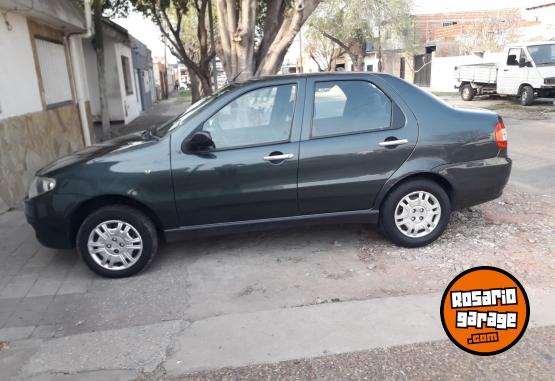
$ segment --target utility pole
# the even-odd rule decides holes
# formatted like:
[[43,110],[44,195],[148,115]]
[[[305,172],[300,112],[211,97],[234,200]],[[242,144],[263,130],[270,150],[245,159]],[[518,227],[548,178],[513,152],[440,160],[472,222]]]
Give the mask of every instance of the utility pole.
[[299,45],[300,63],[300,73],[303,73],[303,58],[302,41],[302,26],[301,29],[299,31]]
[[168,78],[168,71],[167,60],[166,47],[167,49],[166,42],[167,42],[165,38],[164,39],[164,81],[166,93],[164,99],[168,99],[169,97]]
[[[213,52],[215,52],[214,26],[213,21],[211,0],[208,0],[208,15],[209,19],[210,35],[211,43]],[[216,57],[215,55],[212,61],[212,66],[214,87],[214,91],[218,90],[217,72]]]

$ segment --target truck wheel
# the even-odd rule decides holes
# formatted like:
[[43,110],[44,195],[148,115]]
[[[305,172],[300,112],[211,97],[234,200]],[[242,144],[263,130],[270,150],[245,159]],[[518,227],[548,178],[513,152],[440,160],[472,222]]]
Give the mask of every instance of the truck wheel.
[[470,84],[465,84],[460,88],[460,92],[461,98],[465,101],[472,101],[474,97],[474,90]]
[[520,99],[520,104],[524,106],[528,106],[532,104],[534,100],[534,91],[532,87],[528,85],[525,85],[521,90],[520,96],[519,101]]

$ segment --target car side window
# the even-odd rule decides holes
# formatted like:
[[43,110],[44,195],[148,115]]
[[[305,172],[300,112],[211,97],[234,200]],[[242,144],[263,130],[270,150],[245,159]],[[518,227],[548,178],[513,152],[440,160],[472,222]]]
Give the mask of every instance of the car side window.
[[269,144],[289,140],[296,98],[296,86],[291,84],[260,88],[244,94],[235,99],[221,109],[203,124],[202,130],[210,133],[217,149],[222,149],[253,145]]
[[510,48],[508,54],[507,61],[507,65],[510,66],[518,66],[520,58],[525,58],[526,60],[526,56],[522,48]]
[[366,81],[350,81],[335,81],[317,82],[315,86],[313,119],[312,124],[312,137],[318,137],[386,129],[390,127],[392,106],[391,101],[379,88]]

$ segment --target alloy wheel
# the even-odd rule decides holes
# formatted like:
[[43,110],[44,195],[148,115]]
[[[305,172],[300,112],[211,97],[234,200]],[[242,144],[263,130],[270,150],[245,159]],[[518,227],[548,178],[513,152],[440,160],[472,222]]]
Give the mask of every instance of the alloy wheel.
[[118,220],[110,220],[99,223],[92,231],[89,236],[87,245],[90,256],[99,266],[109,270],[121,270],[126,269],[134,265],[140,257],[143,250],[143,240],[137,229],[130,224],[126,222]]
[[418,238],[426,236],[432,232],[437,226],[441,217],[441,206],[437,198],[431,193],[424,191],[417,191],[409,194],[402,198],[398,203],[395,209],[395,223],[400,232],[406,236],[412,238]]

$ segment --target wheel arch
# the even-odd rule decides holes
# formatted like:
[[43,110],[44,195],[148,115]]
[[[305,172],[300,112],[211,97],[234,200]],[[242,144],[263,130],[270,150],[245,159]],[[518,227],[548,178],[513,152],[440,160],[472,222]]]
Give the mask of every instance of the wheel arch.
[[386,184],[382,190],[375,205],[378,206],[378,209],[381,209],[384,201],[390,193],[403,184],[417,179],[425,179],[430,180],[436,183],[444,189],[448,196],[452,208],[455,204],[455,190],[453,186],[446,178],[441,175],[437,173],[431,172],[418,172],[408,174],[398,179],[394,182],[388,185]]
[[535,90],[533,86],[531,84],[527,83],[523,83],[521,84],[520,85],[518,89],[517,96],[520,96],[522,92],[522,89],[526,86],[528,86],[532,88],[535,93]]
[[71,226],[71,239],[74,243],[78,232],[78,231],[86,217],[96,210],[102,207],[116,204],[129,206],[135,208],[143,213],[151,220],[155,227],[159,238],[164,239],[164,231],[163,226],[160,220],[150,208],[141,202],[129,197],[118,195],[104,195],[89,199],[79,204],[73,211],[70,216]]

